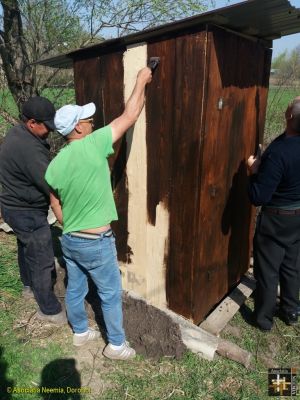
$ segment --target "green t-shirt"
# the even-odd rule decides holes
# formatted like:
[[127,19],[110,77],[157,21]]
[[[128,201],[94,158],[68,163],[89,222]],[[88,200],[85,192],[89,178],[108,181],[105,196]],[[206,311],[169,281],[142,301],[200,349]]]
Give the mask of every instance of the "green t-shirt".
[[107,159],[109,155],[113,154],[112,141],[112,134],[110,125],[96,131],[82,139],[74,141],[62,148],[58,154],[49,165],[46,173],[45,178],[50,187],[55,191],[60,199],[62,206],[64,233],[100,227],[108,224],[113,220],[118,219],[110,181],[110,172]]

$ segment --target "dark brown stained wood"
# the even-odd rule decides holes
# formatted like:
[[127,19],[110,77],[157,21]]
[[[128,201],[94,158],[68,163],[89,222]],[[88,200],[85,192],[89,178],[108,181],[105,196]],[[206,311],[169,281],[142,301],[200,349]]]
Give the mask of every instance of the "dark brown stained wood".
[[[74,63],[74,68],[76,95],[77,104],[85,104],[92,101],[96,104],[97,108],[95,116],[95,127],[98,128],[108,124],[122,113],[124,109],[124,88],[123,51],[102,55],[99,58],[95,53],[95,57],[84,60],[79,60]],[[119,261],[130,262],[130,257],[131,251],[127,244],[128,234],[128,195],[126,169],[126,139],[125,137],[114,144],[115,153],[110,159],[111,174],[113,190],[118,212],[119,220],[112,225],[116,233],[116,237]]]
[[198,227],[195,231],[197,237],[196,241],[193,280],[193,321],[199,323],[216,303],[220,301],[248,268],[250,248],[249,232],[252,222],[252,208],[247,197],[247,174],[245,161],[254,150],[263,129],[263,122],[266,98],[265,63],[265,47],[219,28],[210,28],[208,46],[209,74],[205,121],[203,128],[203,157],[201,175],[201,191],[199,203]]
[[[173,36],[152,38],[148,45],[148,57],[159,55],[161,62],[153,77],[152,83],[147,87],[146,100],[147,188],[147,217],[150,224],[157,225],[156,208],[161,203],[169,211],[170,219],[168,251],[165,258],[167,299],[169,308],[198,324],[239,280],[247,268],[251,247],[254,210],[248,201],[246,159],[253,154],[262,140],[267,100],[271,53],[263,44],[213,26],[198,26],[187,32],[176,32]],[[93,101],[97,104],[96,128],[107,124],[122,113],[124,106],[123,92],[124,88],[123,53],[124,49],[108,48],[100,55],[89,50],[88,58],[74,61],[76,96],[78,105]],[[120,220],[113,226],[117,233],[117,243],[119,259],[130,263],[131,250],[128,246],[128,195],[126,169],[128,144],[124,139],[115,146],[115,154],[111,161],[112,182]]]
[[170,205],[170,246],[167,270],[167,282],[166,286],[168,303],[170,309],[186,317],[191,317],[192,311],[193,254],[193,248],[195,244],[195,231],[198,225],[194,215],[199,201],[200,173],[200,161],[202,109],[203,93],[205,70],[206,31],[176,38],[176,58],[173,68],[175,88],[174,92],[175,104],[172,114],[174,119],[171,148],[172,158],[171,194]]
[[146,111],[147,135],[146,134],[147,151],[147,199],[148,219],[151,224],[155,226],[156,218],[156,207],[161,201],[168,210],[169,206],[170,184],[172,162],[171,157],[172,142],[174,125],[174,93],[175,71],[175,40],[172,39],[149,44],[147,49],[148,57],[160,56],[160,63],[157,69],[155,70],[151,84],[147,88]]
[[[272,49],[265,48],[264,63],[259,63],[259,70],[258,75],[262,78],[260,87],[258,86],[256,90],[256,131],[257,133],[255,141],[255,147],[251,149],[249,154],[255,154],[258,148],[258,145],[263,143],[263,139],[265,122],[267,105],[268,96],[269,80],[271,67],[272,53]],[[249,232],[249,247],[252,251],[253,242],[253,238],[255,226],[255,222],[257,211],[255,207],[251,207],[251,222]]]
[[100,58],[95,55],[95,57],[87,60],[83,59],[74,62],[74,79],[75,85],[76,103],[79,105],[83,105],[90,102],[94,102],[97,108],[94,120],[95,124],[95,128],[101,128],[104,124],[103,114],[102,107],[102,96],[101,83],[99,79],[100,69],[101,71],[100,62]]

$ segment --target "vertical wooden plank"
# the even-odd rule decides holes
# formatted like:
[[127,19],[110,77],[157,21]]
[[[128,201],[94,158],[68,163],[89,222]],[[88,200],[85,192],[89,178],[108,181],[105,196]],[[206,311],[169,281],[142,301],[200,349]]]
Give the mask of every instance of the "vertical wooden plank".
[[146,100],[146,121],[147,130],[146,135],[147,157],[147,273],[148,298],[160,306],[166,307],[166,263],[169,250],[170,197],[172,168],[172,141],[174,121],[174,109],[175,53],[175,39],[171,38],[153,43],[148,43],[147,52],[148,57],[160,56],[160,66],[155,70],[151,84],[147,87]]
[[[114,144],[114,155],[109,160],[111,171],[112,186],[118,214],[118,220],[112,224],[114,230],[116,234],[116,244],[118,252],[118,260],[129,263],[130,261],[131,250],[128,244],[128,194],[126,166],[127,160],[127,147],[126,136]],[[123,58],[124,50],[101,56],[101,69],[99,74],[100,80],[104,124],[108,124],[123,113],[124,107],[124,77]]]
[[176,38],[176,59],[173,67],[175,72],[174,89],[175,106],[174,111],[174,125],[172,137],[172,166],[170,212],[170,248],[167,267],[167,296],[170,309],[188,318],[192,317],[192,289],[194,256],[193,251],[195,243],[195,232],[198,226],[194,216],[199,199],[199,190],[201,183],[199,179],[201,138],[202,109],[206,55],[206,31],[196,33],[188,34]]
[[[128,244],[132,250],[131,261],[130,265],[127,263],[122,270],[124,274],[124,287],[128,290],[132,290],[147,299],[148,290],[147,273],[148,258],[146,253],[147,243],[147,199],[146,188],[147,172],[146,149],[146,122],[145,109],[143,109],[140,114],[138,119],[132,128],[130,128],[126,135],[127,149],[127,173],[129,198],[128,207],[128,233],[129,231]],[[127,100],[131,94],[135,84],[138,71],[147,64],[147,46],[144,42],[139,44],[128,46],[124,54],[123,62],[124,66],[124,97]]]
[[95,122],[95,128],[103,127],[104,123],[103,113],[102,94],[101,89],[102,83],[99,77],[100,72],[101,68],[100,57],[95,54],[95,57],[86,59],[79,59],[74,61],[74,79],[75,85],[76,103],[79,105],[83,105],[90,102],[94,102],[96,106],[96,112],[94,120]]
[[259,134],[262,130],[263,115],[258,115],[263,104],[266,100],[265,96],[260,97],[262,82],[262,73],[265,60],[265,50],[262,45],[221,29],[212,27],[210,34],[209,71],[208,93],[206,104],[206,120],[203,136],[203,147],[202,182],[199,206],[197,237],[198,246],[195,251],[193,282],[193,320],[197,323],[223,298],[231,287],[237,282],[248,267],[250,250],[249,243],[249,233],[251,229],[252,211],[247,195],[247,176],[245,160],[252,153]]
[[169,210],[170,184],[172,161],[172,135],[174,127],[174,106],[175,102],[174,89],[176,63],[175,58],[175,39],[169,39],[148,44],[148,58],[156,56],[160,56],[160,63],[157,69],[155,70],[151,84],[147,88],[147,100],[146,104],[147,126],[147,200],[148,220],[154,226],[156,222],[156,208],[161,202]]

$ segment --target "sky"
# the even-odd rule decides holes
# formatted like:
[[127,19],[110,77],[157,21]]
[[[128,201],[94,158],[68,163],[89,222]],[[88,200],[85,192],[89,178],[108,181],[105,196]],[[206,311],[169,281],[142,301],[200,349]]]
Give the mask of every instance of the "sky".
[[[273,41],[273,59],[280,54],[286,50],[290,51],[294,49],[297,45],[300,45],[300,33],[292,35],[289,35]],[[229,5],[237,4],[245,0],[215,0],[216,8],[220,8]],[[289,0],[292,6],[294,6],[298,8],[300,8],[300,0]]]

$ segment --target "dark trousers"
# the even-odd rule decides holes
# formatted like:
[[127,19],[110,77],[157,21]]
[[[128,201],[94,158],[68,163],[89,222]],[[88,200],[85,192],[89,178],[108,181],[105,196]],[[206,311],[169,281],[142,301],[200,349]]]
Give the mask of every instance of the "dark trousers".
[[290,313],[295,312],[299,303],[299,286],[300,264],[300,215],[272,215],[262,211],[258,217],[254,239],[254,274],[257,281],[256,288],[254,295],[255,312],[256,322],[263,328],[268,329],[272,326],[276,305],[277,291],[278,283],[280,283],[280,304],[281,308],[284,313]]
[[5,208],[2,204],[1,209],[2,216],[4,220],[13,230],[17,237],[18,253],[18,260],[21,280],[24,286],[31,286],[36,300],[41,310],[44,314],[53,315],[59,313],[62,309],[60,304],[53,291],[52,278],[55,271],[53,250],[51,233],[47,218],[47,212],[42,210],[16,210]]

